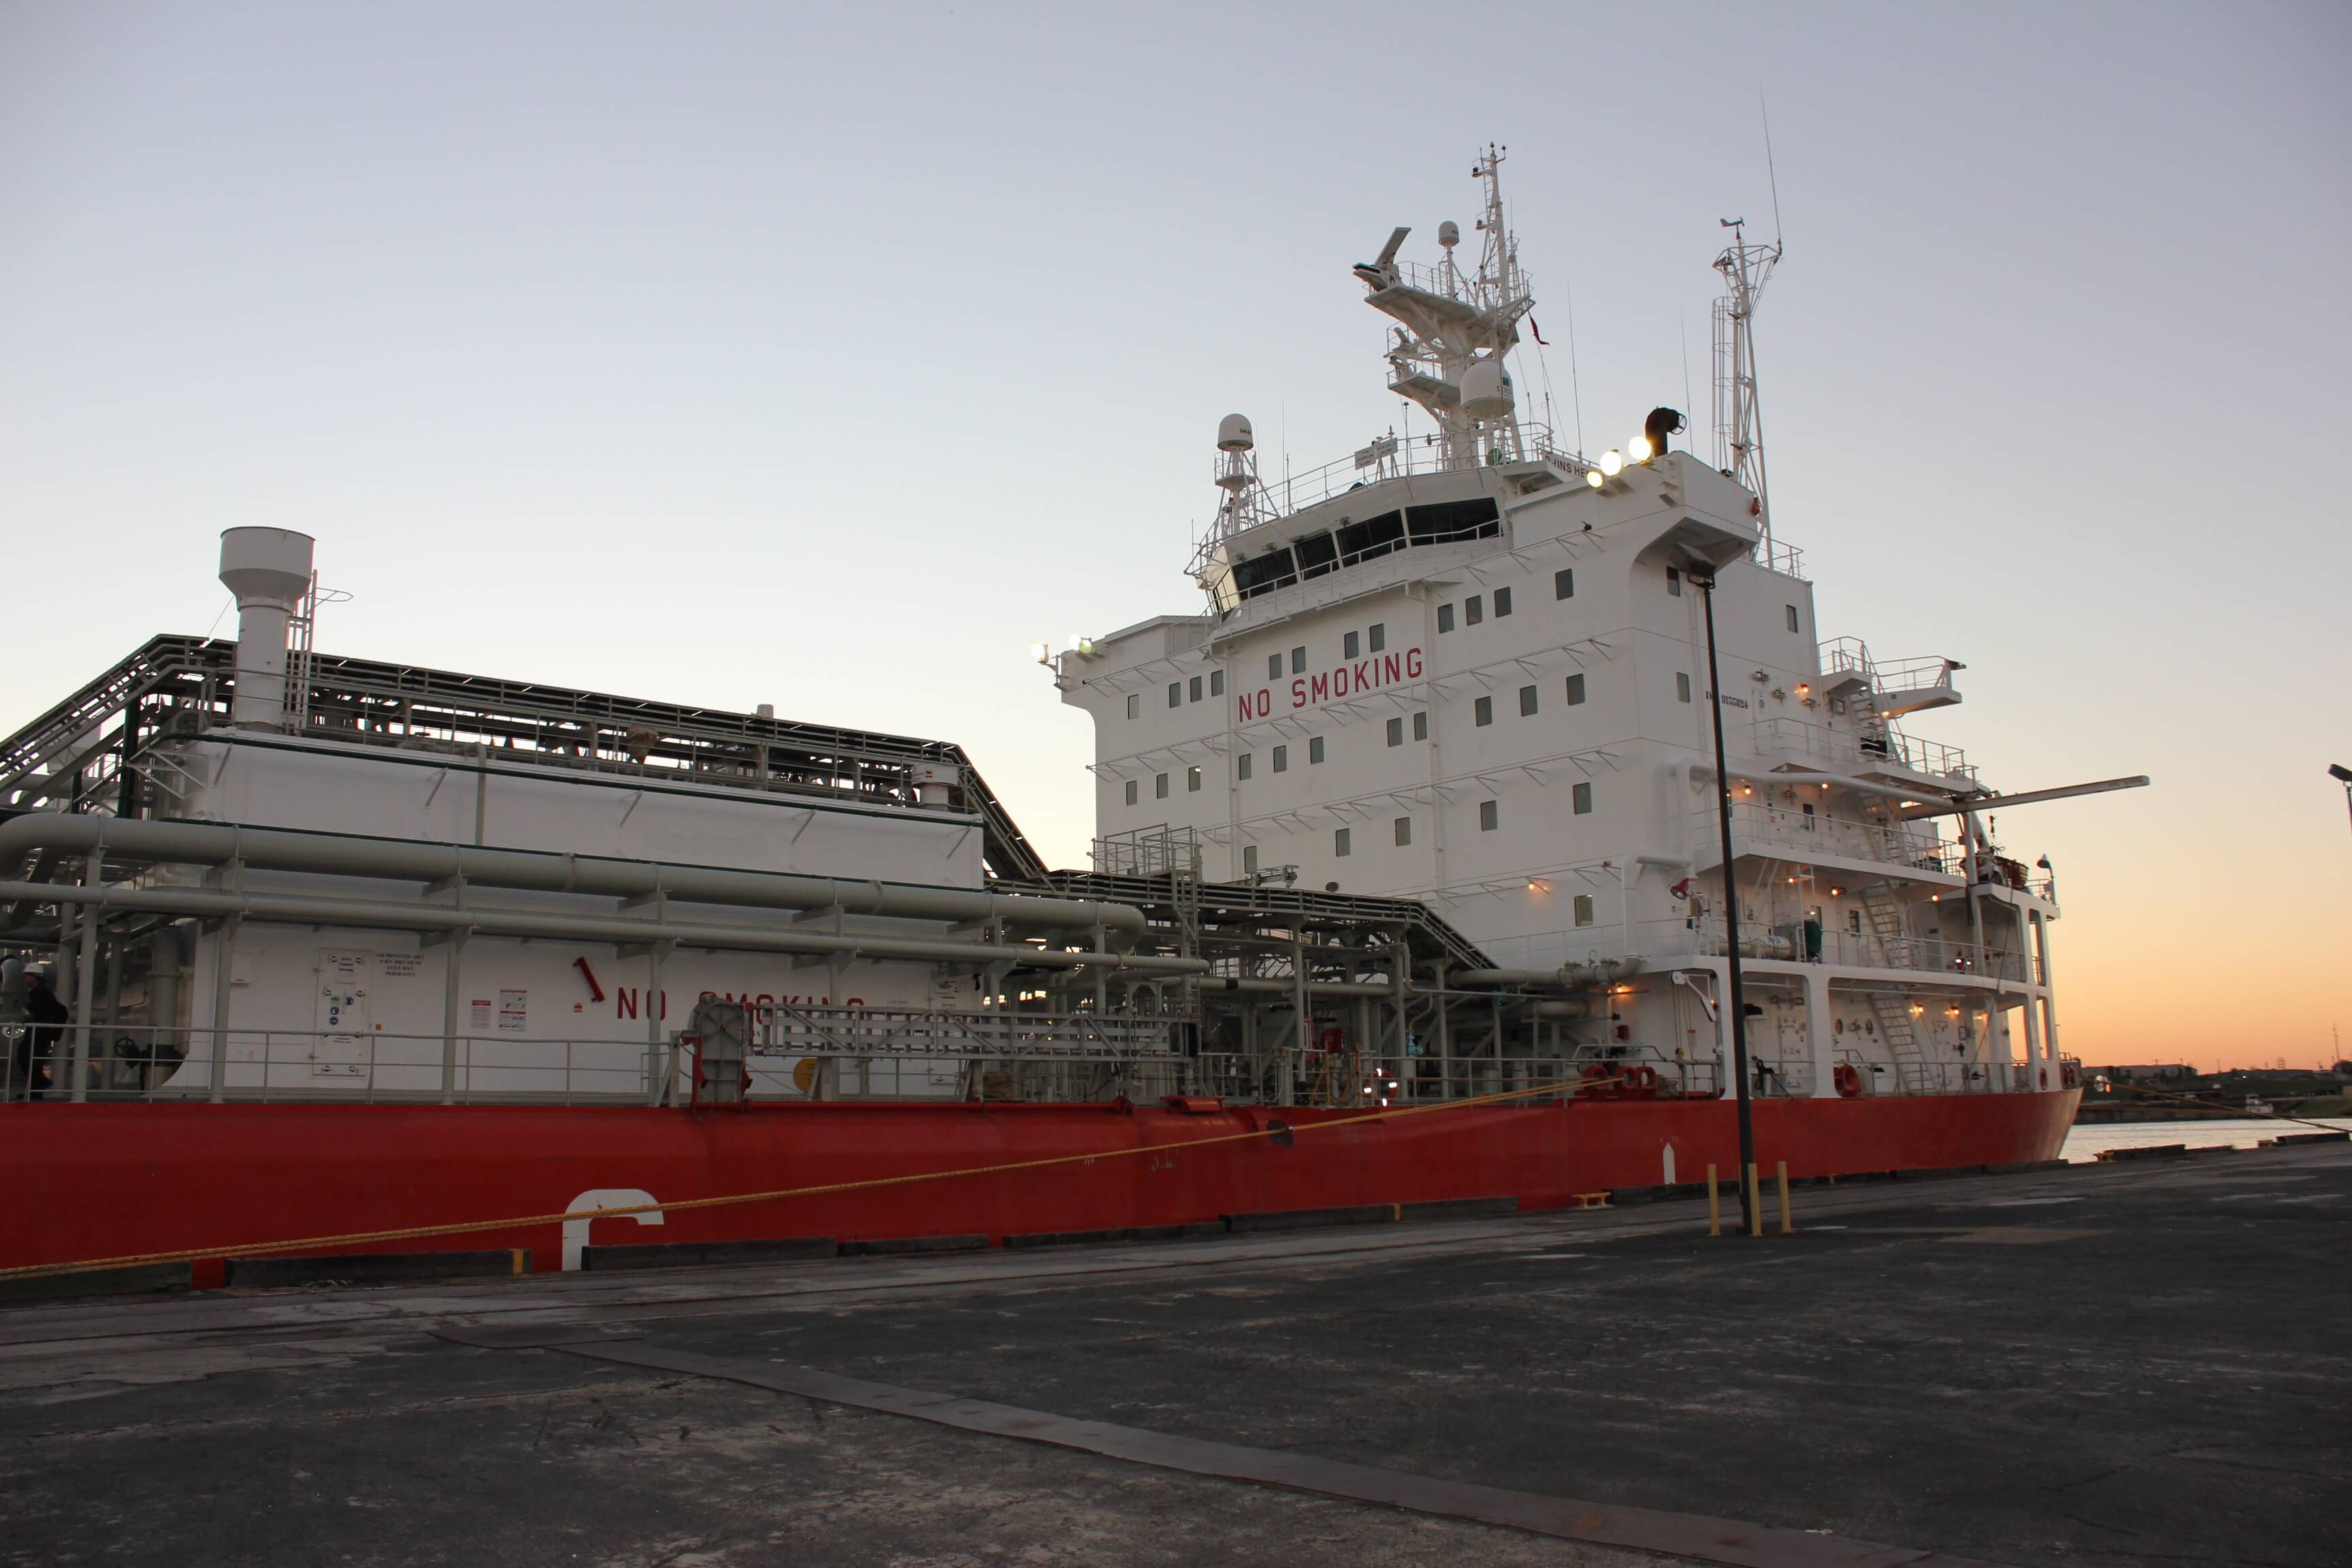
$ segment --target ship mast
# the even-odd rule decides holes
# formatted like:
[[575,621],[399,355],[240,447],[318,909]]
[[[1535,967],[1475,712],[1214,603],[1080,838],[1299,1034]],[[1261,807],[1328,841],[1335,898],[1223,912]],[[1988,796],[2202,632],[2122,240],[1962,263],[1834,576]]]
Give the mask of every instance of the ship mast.
[[1752,330],[1755,310],[1769,278],[1783,253],[1778,239],[1770,246],[1745,242],[1743,219],[1719,220],[1733,232],[1733,243],[1714,263],[1730,289],[1714,306],[1714,349],[1715,353],[1714,419],[1717,445],[1717,464],[1756,496],[1759,544],[1769,561],[1772,542],[1760,412],[1758,401]]
[[1449,221],[1439,226],[1444,261],[1433,269],[1397,261],[1396,255],[1410,228],[1396,227],[1375,262],[1357,265],[1353,271],[1370,290],[1367,301],[1399,322],[1386,354],[1391,370],[1390,389],[1423,407],[1437,426],[1445,468],[1467,467],[1524,457],[1505,360],[1518,342],[1517,324],[1534,303],[1501,205],[1498,170],[1507,150],[1491,143],[1472,170],[1485,186],[1484,212],[1475,226],[1483,237],[1476,272],[1465,275],[1455,259],[1459,226]]

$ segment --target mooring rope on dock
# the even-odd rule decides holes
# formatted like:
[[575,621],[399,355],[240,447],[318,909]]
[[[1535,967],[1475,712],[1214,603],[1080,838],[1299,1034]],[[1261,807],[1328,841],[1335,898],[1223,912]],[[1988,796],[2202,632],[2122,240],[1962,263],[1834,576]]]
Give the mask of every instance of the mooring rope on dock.
[[1390,1108],[1351,1116],[1297,1124],[1269,1116],[1265,1127],[1174,1143],[1147,1143],[1097,1152],[745,1194],[298,1238],[267,1243],[195,1247],[54,1263],[0,1268],[0,1280],[43,1278],[133,1267],[246,1258],[380,1242],[507,1230],[589,1219],[698,1210],[1046,1168],[1265,1139],[1287,1138],[1323,1130],[1608,1086],[1624,1081],[1622,1075],[1604,1079],[1564,1080],[1537,1087],[1425,1105]]

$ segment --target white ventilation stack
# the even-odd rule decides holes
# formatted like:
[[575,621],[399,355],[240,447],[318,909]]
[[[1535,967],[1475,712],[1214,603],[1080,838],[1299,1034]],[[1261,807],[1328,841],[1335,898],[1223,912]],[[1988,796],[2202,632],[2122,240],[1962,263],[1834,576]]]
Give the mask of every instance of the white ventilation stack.
[[289,624],[310,589],[315,541],[305,533],[267,527],[238,527],[222,532],[219,579],[236,596],[239,617],[231,722],[241,728],[278,728],[284,720]]

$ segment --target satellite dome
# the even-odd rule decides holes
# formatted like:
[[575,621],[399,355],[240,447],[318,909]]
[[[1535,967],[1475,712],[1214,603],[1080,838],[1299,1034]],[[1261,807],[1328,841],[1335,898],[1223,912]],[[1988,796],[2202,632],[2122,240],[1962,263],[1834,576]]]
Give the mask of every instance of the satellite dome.
[[1481,359],[1469,366],[1461,381],[1461,411],[1472,419],[1486,421],[1508,417],[1516,404],[1513,385],[1507,369],[1500,359]]
[[1451,249],[1459,243],[1460,236],[1457,223],[1452,220],[1445,220],[1439,225],[1438,237],[1441,247]]
[[1254,447],[1254,435],[1251,424],[1247,417],[1237,413],[1224,416],[1220,425],[1217,444],[1219,451],[1238,452],[1252,450]]

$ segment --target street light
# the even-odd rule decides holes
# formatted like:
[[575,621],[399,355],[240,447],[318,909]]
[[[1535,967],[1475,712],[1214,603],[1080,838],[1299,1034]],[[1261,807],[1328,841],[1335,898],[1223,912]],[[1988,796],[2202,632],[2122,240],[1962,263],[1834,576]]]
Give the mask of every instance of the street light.
[[2345,785],[2347,791],[2347,811],[2352,811],[2352,769],[2347,769],[2344,764],[2330,764],[2328,771],[2331,776]]
[[1739,1166],[1737,1177],[1744,1222],[1750,1236],[1761,1235],[1755,1192],[1755,1155],[1742,972],[1738,928],[1738,904],[1731,828],[1732,805],[1722,718],[1712,594],[1716,584],[1714,565],[1695,561],[1683,567],[1685,579],[1699,590],[1704,606],[1708,665],[1707,674],[1717,786],[1718,816],[1736,1097]]

